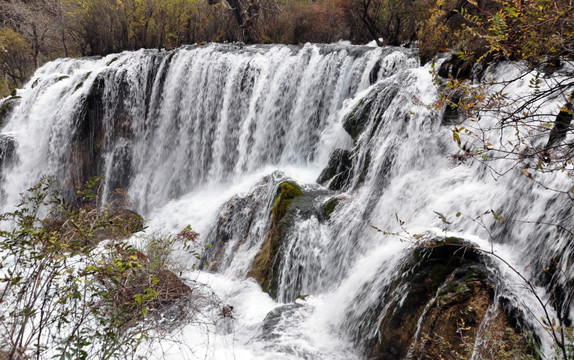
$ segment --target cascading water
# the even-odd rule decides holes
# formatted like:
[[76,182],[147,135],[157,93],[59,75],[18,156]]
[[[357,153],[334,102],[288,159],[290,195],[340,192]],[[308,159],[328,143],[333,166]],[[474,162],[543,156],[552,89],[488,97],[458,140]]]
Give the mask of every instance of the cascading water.
[[[496,252],[534,279],[536,271],[525,269],[535,253],[547,259],[570,249],[562,238],[559,231],[530,224],[487,224],[490,231],[471,218],[493,208],[501,211],[505,217],[570,225],[570,205],[557,194],[544,191],[527,179],[510,174],[495,180],[490,171],[476,162],[458,163],[449,156],[459,150],[453,142],[450,127],[442,123],[442,113],[426,106],[437,97],[429,66],[420,67],[416,51],[398,48],[371,48],[337,44],[296,47],[219,45],[183,48],[172,52],[140,51],[111,55],[101,59],[57,60],[42,67],[19,94],[19,102],[5,121],[0,133],[0,207],[6,210],[17,203],[18,195],[44,175],[59,177],[64,187],[77,186],[93,175],[104,175],[103,197],[110,199],[115,188],[124,188],[132,200],[134,208],[148,219],[149,231],[178,231],[190,223],[202,236],[203,243],[213,245],[200,272],[194,274],[211,285],[224,301],[234,306],[235,328],[231,335],[224,331],[194,351],[218,358],[359,359],[366,343],[381,338],[377,323],[392,301],[405,302],[406,288],[389,295],[412,244],[375,231],[370,224],[394,233],[406,226],[412,234],[457,235],[488,249],[495,246]],[[542,313],[530,292],[514,286],[521,279],[492,259],[489,266],[497,273],[497,294],[510,300],[517,309],[533,309],[532,321],[525,320],[524,326],[535,330]],[[266,276],[268,296],[250,277],[257,273],[253,265],[261,256],[262,243],[272,240],[271,232],[283,238]],[[293,199],[293,210],[280,219],[275,217],[279,185],[286,181],[301,184],[303,195]],[[498,78],[515,74],[513,65],[499,66],[486,75]],[[164,357],[182,358],[181,348],[164,349]],[[528,91],[527,79],[510,90],[520,92]],[[451,220],[448,229],[434,211],[445,214]],[[557,187],[567,181],[558,174],[554,180]],[[329,168],[320,175],[322,186],[314,181],[329,162]],[[548,351],[549,340],[537,333]],[[181,336],[195,337],[192,329]],[[558,100],[545,104],[551,110]],[[307,300],[295,302],[299,295]]]

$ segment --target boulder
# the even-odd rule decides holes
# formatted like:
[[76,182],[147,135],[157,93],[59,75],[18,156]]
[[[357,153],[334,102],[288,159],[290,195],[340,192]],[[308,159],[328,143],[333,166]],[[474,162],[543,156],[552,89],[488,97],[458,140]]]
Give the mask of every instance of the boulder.
[[534,348],[529,348],[526,336],[521,327],[523,321],[516,317],[521,315],[502,301],[495,299],[495,284],[491,273],[487,265],[487,258],[469,243],[457,238],[446,238],[427,242],[412,250],[399,275],[385,292],[380,305],[371,315],[376,315],[377,335],[366,340],[365,351],[368,359],[439,359],[452,360],[470,358],[474,352],[482,354],[484,359],[498,359],[511,348],[519,358],[526,358],[534,353]]
[[333,197],[326,201],[323,206],[323,210],[325,218],[329,219],[331,214],[333,213],[339,202],[339,198]]
[[278,185],[277,194],[271,212],[271,226],[260,249],[255,258],[249,276],[252,277],[261,284],[263,291],[268,292],[272,298],[276,298],[277,294],[279,277],[279,272],[281,261],[281,249],[286,232],[290,224],[293,220],[294,215],[291,207],[294,200],[303,196],[303,192],[300,186],[293,182],[289,181],[285,181]]

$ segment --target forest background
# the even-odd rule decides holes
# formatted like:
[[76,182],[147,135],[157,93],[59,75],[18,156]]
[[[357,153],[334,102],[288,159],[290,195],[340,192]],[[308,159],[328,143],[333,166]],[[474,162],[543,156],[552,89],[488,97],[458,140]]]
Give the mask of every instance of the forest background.
[[57,57],[99,56],[122,51],[144,48],[171,49],[186,44],[206,42],[227,42],[299,44],[309,42],[327,43],[343,40],[362,45],[374,39],[378,45],[419,46],[423,58],[448,49],[455,49],[462,58],[475,60],[486,54],[501,55],[512,58],[569,57],[572,53],[574,21],[572,0],[528,0],[393,0],[0,0],[0,95],[6,96],[12,88],[21,86],[40,65]]

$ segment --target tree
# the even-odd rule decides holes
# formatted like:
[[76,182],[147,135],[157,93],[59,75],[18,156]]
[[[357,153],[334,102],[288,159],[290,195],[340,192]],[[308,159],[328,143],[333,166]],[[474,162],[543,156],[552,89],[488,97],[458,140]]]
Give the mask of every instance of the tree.
[[39,67],[41,60],[41,56],[55,51],[58,47],[59,41],[63,32],[63,17],[61,4],[59,0],[40,0],[27,2],[14,0],[6,0],[0,4],[0,11],[5,22],[12,28],[19,32],[27,42],[31,48],[32,57],[35,67]]
[[[459,48],[458,54],[463,60],[479,62],[505,60],[525,60],[523,72],[518,77],[488,84],[500,87],[495,93],[487,93],[484,87],[474,85],[468,80],[452,78],[445,83],[446,87],[442,100],[464,117],[472,120],[467,127],[458,126],[453,129],[454,138],[462,149],[465,157],[488,163],[503,159],[507,160],[507,167],[495,171],[499,175],[518,167],[525,176],[545,186],[539,174],[550,172],[564,172],[573,178],[574,142],[568,135],[573,131],[571,124],[574,107],[574,72],[572,68],[574,57],[574,7],[569,1],[510,1],[496,0],[498,10],[482,10],[482,16],[471,15],[464,8],[461,12],[467,21],[466,30],[471,36],[481,39],[485,45],[482,49]],[[514,82],[529,80],[532,91],[528,94],[515,94],[506,91]],[[544,109],[545,99],[561,99],[560,106],[553,109]],[[492,140],[500,137],[510,130],[514,132],[514,138],[501,143]],[[496,126],[483,126],[483,119],[496,116]],[[574,199],[574,189],[561,189],[569,196]]]
[[32,55],[30,52],[30,46],[26,40],[17,32],[10,28],[0,28],[0,71],[10,78],[10,87],[21,87],[27,79],[34,65]]

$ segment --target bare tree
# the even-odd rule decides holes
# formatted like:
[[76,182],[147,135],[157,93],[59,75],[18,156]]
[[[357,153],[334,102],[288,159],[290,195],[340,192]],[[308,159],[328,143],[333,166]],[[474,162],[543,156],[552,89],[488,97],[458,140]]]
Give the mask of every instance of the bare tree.
[[0,11],[5,23],[20,33],[23,37],[30,44],[34,64],[37,68],[40,64],[40,58],[42,54],[46,54],[58,47],[59,39],[63,33],[62,26],[62,8],[60,0],[34,0],[30,1],[12,0],[6,0],[0,4]]

